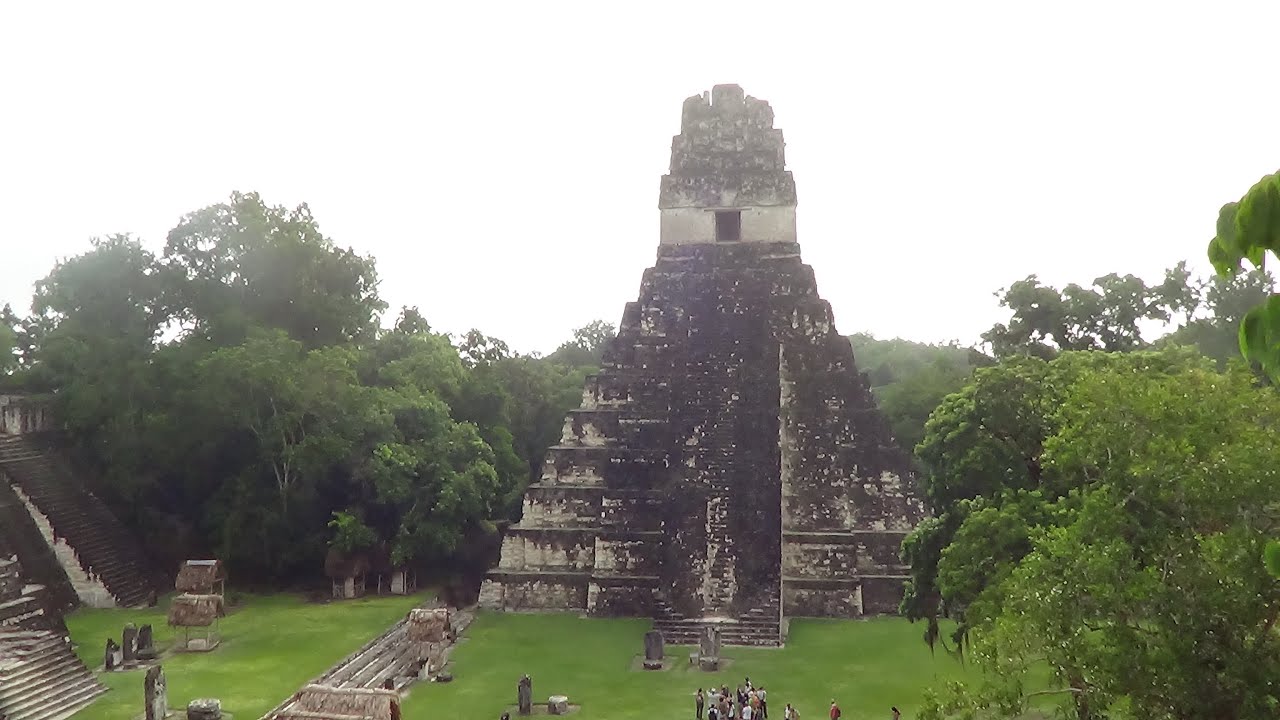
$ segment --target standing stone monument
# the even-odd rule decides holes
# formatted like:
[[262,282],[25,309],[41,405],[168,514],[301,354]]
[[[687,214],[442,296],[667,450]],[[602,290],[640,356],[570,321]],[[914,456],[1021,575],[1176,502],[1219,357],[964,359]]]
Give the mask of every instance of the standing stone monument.
[[157,651],[154,643],[153,630],[152,625],[148,624],[144,624],[139,629],[137,637],[137,648],[136,655],[138,660],[143,661],[149,661],[154,660],[157,656]]
[[147,670],[144,680],[145,720],[164,720],[168,713],[167,691],[163,667],[156,664]]
[[123,664],[131,664],[135,663],[137,659],[138,637],[138,630],[134,624],[130,623],[125,625],[122,634]]
[[699,668],[705,671],[715,671],[719,669],[721,642],[720,632],[717,628],[710,626],[705,626],[702,631],[699,642]]
[[518,713],[521,715],[530,715],[532,711],[532,685],[530,676],[526,674],[519,680],[518,691]]
[[104,671],[110,672],[116,669],[122,660],[122,656],[120,647],[112,638],[107,638],[104,655]]
[[643,665],[644,669],[661,669],[663,664],[664,652],[664,642],[662,632],[653,630],[646,633],[644,637],[644,646],[645,654]]
[[769,104],[730,84],[684,102],[680,133],[672,140],[670,169],[659,185],[660,236],[655,264],[643,273],[638,297],[623,312],[618,335],[605,348],[599,373],[586,380],[581,408],[569,413],[561,440],[548,450],[541,478],[527,489],[523,519],[505,532],[500,562],[483,583],[479,604],[494,609],[573,609],[592,615],[650,616],[669,642],[695,644],[700,624],[721,626],[726,643],[778,645],[784,616],[850,617],[896,612],[909,571],[898,556],[901,539],[923,518],[908,455],[898,447],[813,276],[796,239],[796,182],[785,166],[783,136]]

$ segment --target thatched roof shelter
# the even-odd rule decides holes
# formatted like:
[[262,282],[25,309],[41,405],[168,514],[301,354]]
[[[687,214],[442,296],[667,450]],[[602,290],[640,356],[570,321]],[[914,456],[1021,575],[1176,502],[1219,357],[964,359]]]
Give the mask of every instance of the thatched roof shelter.
[[220,585],[225,579],[224,569],[219,560],[187,560],[180,569],[175,582],[175,588],[178,592],[202,595],[215,594],[215,590],[220,589]]
[[206,627],[212,625],[218,618],[225,617],[225,611],[223,597],[216,595],[201,595],[185,594],[174,597],[169,608],[168,621],[169,626],[184,627]]
[[390,720],[392,716],[391,704],[399,701],[399,694],[392,690],[353,688],[338,688],[316,685],[307,685],[295,697],[295,701],[274,716],[278,720]]
[[340,579],[364,575],[368,573],[372,566],[370,556],[366,553],[358,551],[350,553],[342,551],[335,547],[330,547],[325,557],[325,570],[326,576],[332,579]]

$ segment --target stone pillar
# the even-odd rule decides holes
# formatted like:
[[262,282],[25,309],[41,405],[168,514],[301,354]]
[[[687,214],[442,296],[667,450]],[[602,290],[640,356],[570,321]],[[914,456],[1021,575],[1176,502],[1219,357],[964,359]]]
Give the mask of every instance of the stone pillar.
[[147,670],[144,681],[145,715],[145,720],[163,720],[168,714],[167,689],[162,666],[156,665]]
[[139,629],[137,637],[137,649],[136,656],[138,660],[145,661],[156,660],[157,654],[154,642],[152,625],[148,624],[144,624]]
[[660,631],[654,630],[646,633],[644,638],[645,658],[648,660],[661,660],[664,656],[664,639]]
[[532,685],[530,676],[526,674],[521,678],[518,687],[518,711],[520,715],[530,715],[532,712]]
[[660,631],[653,630],[646,633],[644,637],[644,647],[645,655],[643,665],[645,669],[661,669],[663,663],[664,653],[664,640]]
[[705,671],[713,671],[718,670],[721,641],[719,630],[712,626],[705,626],[702,632],[700,639],[699,662],[700,668]]
[[135,625],[130,623],[125,625],[122,634],[123,662],[128,665],[137,661],[138,636],[138,631]]

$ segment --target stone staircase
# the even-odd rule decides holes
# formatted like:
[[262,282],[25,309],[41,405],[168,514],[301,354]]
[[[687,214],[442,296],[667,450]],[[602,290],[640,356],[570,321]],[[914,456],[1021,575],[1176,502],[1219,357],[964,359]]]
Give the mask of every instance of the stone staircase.
[[[409,640],[407,634],[408,621],[406,616],[388,630],[336,664],[323,674],[307,684],[341,688],[381,689],[386,678],[392,679],[396,691],[401,692],[409,685],[417,680],[417,658],[418,644]],[[461,611],[453,615],[452,624],[455,634],[461,634],[474,618],[473,612]],[[290,698],[265,715],[263,720],[270,720],[282,714],[289,715],[294,701]]]
[[8,559],[0,552],[0,630],[52,630],[66,633],[66,628],[61,613],[61,608],[52,602],[45,586],[28,582],[18,561]]
[[771,598],[764,606],[753,608],[735,618],[718,619],[714,620],[686,618],[663,600],[658,600],[655,605],[654,629],[661,632],[666,643],[678,645],[697,645],[705,627],[712,625],[720,629],[722,644],[739,646],[778,647],[782,645],[781,619],[776,599]]
[[57,557],[19,497],[0,473],[0,559],[8,559],[16,556],[21,563],[25,582],[42,585],[51,608],[61,612],[74,608],[79,603],[77,595]]
[[145,604],[152,590],[142,552],[132,537],[99,499],[82,486],[57,459],[55,451],[36,435],[0,436],[0,471],[47,520],[53,533],[73,549],[75,558],[86,573],[97,578],[120,606],[133,607]]
[[75,655],[65,634],[49,630],[22,630],[0,629],[0,716],[10,720],[61,720],[69,717],[89,704],[106,690]]

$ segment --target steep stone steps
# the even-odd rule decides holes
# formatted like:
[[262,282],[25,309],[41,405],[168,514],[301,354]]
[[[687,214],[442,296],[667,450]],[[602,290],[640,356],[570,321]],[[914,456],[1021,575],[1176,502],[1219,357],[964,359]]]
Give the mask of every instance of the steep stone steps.
[[106,691],[75,655],[66,634],[48,630],[28,631],[0,630],[0,715],[10,720],[60,720],[71,716]]
[[59,463],[54,450],[34,436],[20,435],[0,438],[0,470],[13,482],[48,521],[53,533],[67,541],[84,571],[97,577],[121,606],[137,606],[145,603],[152,589],[144,558],[135,541],[100,500],[85,488]]
[[47,588],[50,607],[62,611],[75,607],[78,602],[77,595],[56,555],[31,517],[24,504],[9,484],[0,466],[0,559],[16,556],[22,565],[24,577]]

